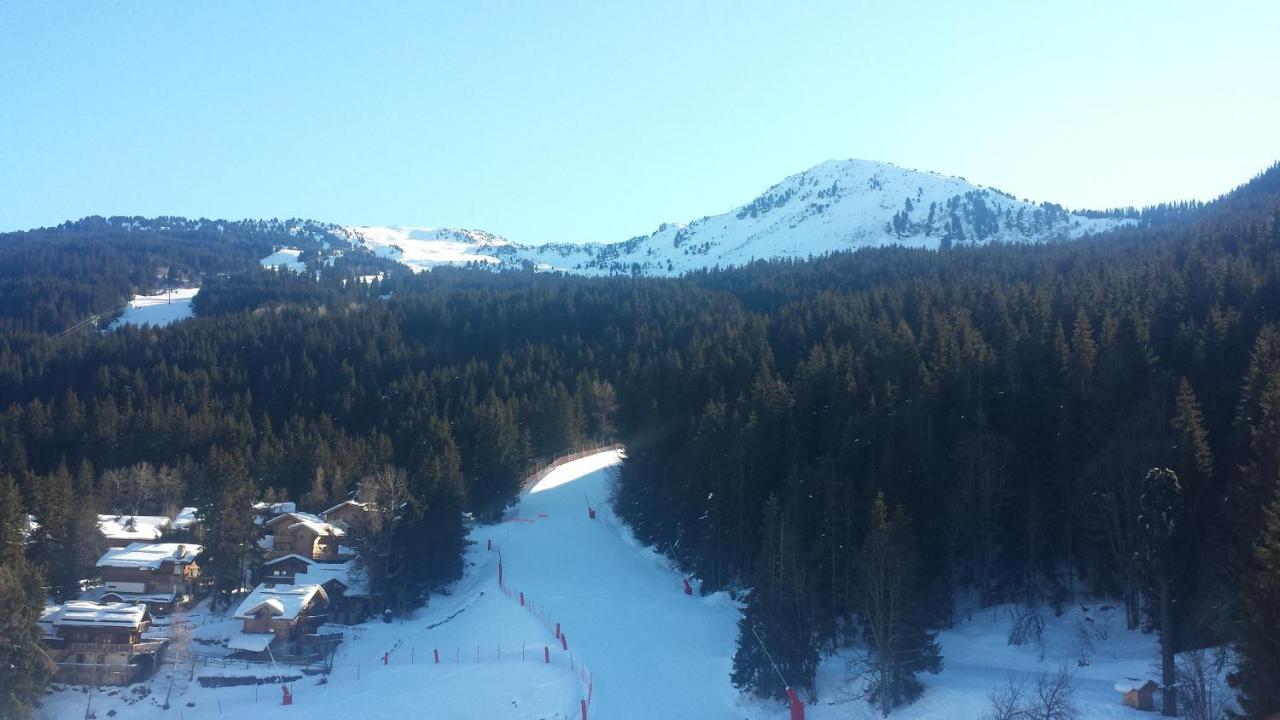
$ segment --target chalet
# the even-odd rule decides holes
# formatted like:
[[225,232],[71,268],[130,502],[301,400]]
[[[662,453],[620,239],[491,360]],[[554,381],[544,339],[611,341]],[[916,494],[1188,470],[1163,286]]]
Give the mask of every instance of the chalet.
[[61,606],[47,607],[39,620],[49,656],[58,666],[57,679],[62,682],[110,685],[125,685],[148,676],[158,665],[167,643],[165,639],[145,639],[141,636],[151,626],[151,616],[146,605],[126,603],[101,603],[73,600]]
[[294,582],[298,584],[320,584],[324,589],[329,601],[329,623],[353,625],[364,621],[374,612],[373,601],[369,588],[367,571],[359,557],[340,563],[313,563],[295,576]]
[[265,555],[268,560],[295,554],[317,561],[330,562],[337,560],[342,552],[340,542],[346,535],[346,531],[312,514],[297,512],[290,512],[276,517],[269,521],[265,525],[270,537],[269,548],[265,548]]
[[138,542],[123,548],[111,548],[97,561],[106,589],[101,599],[110,601],[145,603],[154,613],[165,614],[189,602],[197,594],[200,572],[196,558],[203,550],[202,546],[191,544],[165,543],[153,544]]
[[1139,710],[1154,711],[1154,694],[1160,685],[1148,678],[1125,678],[1115,683],[1114,690],[1122,694],[1122,704]]
[[319,584],[302,585],[258,585],[238,607],[234,617],[243,621],[242,631],[233,635],[228,644],[228,648],[250,654],[270,653],[272,657],[307,655],[308,638],[327,618],[328,596]]
[[108,547],[123,547],[136,542],[158,542],[164,531],[170,524],[170,518],[163,516],[119,515],[98,515],[99,530],[105,538]]
[[263,565],[259,578],[261,582],[268,584],[293,584],[296,575],[304,572],[311,566],[317,564],[315,560],[296,554],[290,554],[266,561]]
[[322,519],[341,528],[349,533],[360,524],[362,519],[369,511],[366,504],[353,500],[347,500],[319,513]]

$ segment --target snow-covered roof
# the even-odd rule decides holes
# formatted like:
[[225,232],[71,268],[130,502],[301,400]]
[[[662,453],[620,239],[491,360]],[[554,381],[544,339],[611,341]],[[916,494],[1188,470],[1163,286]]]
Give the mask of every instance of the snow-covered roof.
[[349,596],[369,596],[369,590],[367,573],[363,567],[356,567],[357,560],[353,559],[342,563],[316,563],[294,576],[295,583],[310,583],[323,584],[334,579],[346,588],[345,594]]
[[228,642],[227,647],[234,650],[241,650],[253,652],[260,652],[266,649],[271,642],[275,637],[273,633],[255,633],[237,632],[231,636]]
[[1131,678],[1127,677],[1119,681],[1114,684],[1114,690],[1122,693],[1126,693],[1143,688],[1148,684],[1159,685],[1152,678]]
[[104,593],[100,598],[104,601],[114,598],[113,602],[142,603],[171,603],[175,601],[176,597],[176,593],[171,590],[167,592],[143,593],[131,593],[119,591],[112,591]]
[[315,560],[296,554],[291,554],[269,560],[264,563],[264,566],[270,566],[292,558],[308,564],[315,564]]
[[98,516],[98,526],[103,535],[109,539],[122,540],[156,540],[160,538],[164,529],[170,525],[170,518],[162,516],[137,516],[104,514]]
[[54,621],[58,616],[61,610],[60,606],[52,605],[54,606],[44,606],[38,621],[38,626],[42,633],[45,639],[53,639],[57,638]]
[[327,595],[319,584],[306,584],[304,585],[280,585],[269,587],[265,585],[259,585],[242,601],[235,614],[235,619],[246,619],[252,617],[260,610],[265,608],[274,616],[286,620],[294,620],[319,596],[327,600]]
[[305,527],[317,535],[343,537],[347,533],[340,527],[329,523],[317,516],[309,513],[297,512],[288,512],[272,519],[265,524],[268,528],[284,521],[288,521],[287,529],[293,529],[299,527]]
[[269,503],[264,501],[253,504],[253,509],[259,513],[275,515],[294,512],[296,511],[296,503],[287,501],[283,502]]
[[366,504],[353,500],[346,500],[338,504],[321,512],[320,516],[327,519],[329,514],[345,506],[352,506],[362,510],[366,510]]
[[183,507],[172,521],[171,527],[176,530],[188,530],[194,525],[200,522],[197,513],[197,508],[191,507]]
[[70,601],[62,605],[51,621],[57,627],[68,626],[99,626],[122,627],[138,629],[147,618],[147,607],[141,604],[117,602],[113,603],[101,603],[86,601]]
[[124,548],[109,549],[97,562],[97,567],[132,568],[158,570],[163,562],[186,563],[192,562],[203,550],[202,546],[194,544],[172,543],[159,543],[155,544],[135,542]]

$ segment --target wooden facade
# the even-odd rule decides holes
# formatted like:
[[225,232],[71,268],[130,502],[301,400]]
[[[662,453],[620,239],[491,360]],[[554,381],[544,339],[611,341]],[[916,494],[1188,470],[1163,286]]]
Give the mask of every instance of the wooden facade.
[[145,606],[121,603],[70,602],[63,606],[47,609],[41,624],[46,626],[45,642],[49,656],[58,666],[56,677],[60,682],[100,685],[126,685],[146,677],[157,667],[168,643],[164,639],[145,639],[142,634],[151,626],[151,616]]

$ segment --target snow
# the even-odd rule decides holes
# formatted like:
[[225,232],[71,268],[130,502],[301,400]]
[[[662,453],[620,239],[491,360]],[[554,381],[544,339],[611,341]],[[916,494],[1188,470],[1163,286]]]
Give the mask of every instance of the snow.
[[299,248],[284,247],[259,261],[264,268],[285,269],[300,273],[306,271],[306,266],[299,258],[302,252]]
[[164,529],[170,525],[170,518],[163,516],[143,516],[111,515],[107,514],[98,516],[99,529],[107,539],[119,541],[123,540],[136,541],[154,541],[160,539]]
[[150,325],[159,327],[192,317],[192,300],[199,292],[199,288],[179,288],[152,295],[135,295],[124,311],[108,328],[113,330],[129,325],[141,326]]
[[317,595],[325,596],[323,588],[319,584],[298,585],[279,585],[271,587],[264,585],[259,585],[241,602],[233,617],[240,619],[252,617],[259,609],[268,608],[275,619],[294,620],[310,605]]
[[183,507],[175,517],[171,523],[171,527],[175,530],[188,530],[200,522],[197,508],[193,507]]
[[1146,677],[1138,678],[1126,678],[1113,684],[1113,688],[1116,692],[1127,693],[1142,688],[1151,683],[1159,685],[1158,681],[1154,679]]
[[356,567],[357,561],[353,559],[342,563],[312,563],[302,572],[297,574],[294,579],[295,584],[301,584],[312,583],[322,585],[331,580],[335,580],[339,582],[346,588],[345,595],[355,597],[367,597],[369,592],[367,572],[361,568]]
[[401,226],[390,227],[360,226],[345,228],[352,242],[362,244],[378,256],[395,260],[418,272],[440,265],[454,265],[475,262],[487,264],[499,262],[492,254],[493,249],[509,246],[509,242],[498,236],[480,231],[448,228],[441,229]]
[[141,604],[127,603],[100,603],[84,601],[68,601],[57,612],[48,615],[47,620],[56,627],[67,626],[105,626],[135,628],[140,627],[147,614],[146,606]]
[[242,632],[234,635],[228,641],[227,646],[229,649],[249,651],[250,652],[261,652],[267,648],[275,637],[272,633],[248,633]]
[[166,561],[191,562],[204,549],[200,545],[176,543],[162,543],[154,544],[138,542],[123,548],[109,549],[96,563],[97,567],[132,568],[157,570]]
[[345,506],[353,506],[362,510],[366,508],[365,504],[354,500],[346,500],[321,512],[319,517],[327,519],[329,514]]
[[[666,558],[640,545],[607,505],[620,455],[614,451],[593,455],[557,468],[521,497],[501,523],[472,527],[464,577],[421,609],[390,624],[374,620],[358,626],[326,625],[319,633],[343,632],[327,680],[306,676],[292,682],[294,707],[280,707],[278,690],[253,686],[204,688],[179,671],[172,701],[188,720],[251,716],[265,720],[317,713],[330,717],[390,718],[423,717],[446,720],[577,718],[579,701],[591,696],[591,720],[678,717],[706,720],[781,720],[789,715],[783,704],[741,695],[728,682],[741,610],[725,593],[686,596],[681,575]],[[1030,679],[1065,662],[1076,674],[1081,718],[1140,718],[1122,705],[1113,685],[1118,679],[1147,676],[1159,656],[1156,635],[1126,630],[1122,607],[1091,602],[1065,606],[1060,617],[1045,608],[1043,644],[1008,646],[1007,639],[1018,609],[1010,605],[985,608],[962,602],[955,627],[938,633],[945,663],[941,674],[921,676],[927,691],[915,704],[894,711],[892,718],[927,720],[980,717],[989,711],[989,692],[1003,688],[1010,679]],[[243,629],[240,620],[210,613],[206,602],[182,615],[194,628],[197,675],[254,676],[275,681],[274,667],[224,659]],[[855,695],[863,688],[848,669],[865,651],[860,646],[825,656],[819,668],[816,699],[809,697],[808,720],[869,720],[879,715]],[[150,680],[151,697],[130,703],[128,692],[92,699],[99,717],[114,708],[120,720],[174,717],[159,707],[170,679],[168,664]],[[82,716],[86,696],[73,687],[47,696],[39,718]],[[554,623],[560,622],[570,650],[555,644]],[[496,584],[500,555],[507,591]],[[299,666],[280,665],[280,672],[300,676]],[[597,509],[597,520],[588,518],[587,505]],[[552,663],[540,662],[545,647]]]
[[536,272],[558,271],[586,275],[630,274],[634,270],[646,275],[675,276],[702,269],[741,266],[758,259],[803,259],[846,250],[891,245],[938,250],[946,237],[954,244],[1053,242],[1072,239],[1134,223],[1129,219],[1091,217],[1068,213],[1056,206],[1039,205],[954,177],[905,169],[890,164],[863,160],[832,160],[784,179],[747,204],[685,224],[663,223],[654,233],[621,242],[516,244],[492,234],[471,230],[363,226],[343,228],[350,240],[419,271],[436,265],[480,262],[492,268],[516,269],[531,265]]
[[337,537],[343,537],[347,534],[342,528],[332,524],[313,514],[301,512],[287,512],[268,521],[265,526],[269,527],[287,519],[295,521],[288,525],[289,529],[300,527],[305,527],[318,535],[331,535]]

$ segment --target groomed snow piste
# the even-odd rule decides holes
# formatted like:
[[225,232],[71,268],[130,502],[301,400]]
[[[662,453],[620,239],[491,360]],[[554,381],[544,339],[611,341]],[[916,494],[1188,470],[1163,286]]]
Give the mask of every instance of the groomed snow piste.
[[182,288],[164,291],[153,295],[135,295],[121,315],[108,328],[115,329],[128,325],[142,326],[147,325],[164,326],[193,316],[192,299],[200,292],[198,288]]

